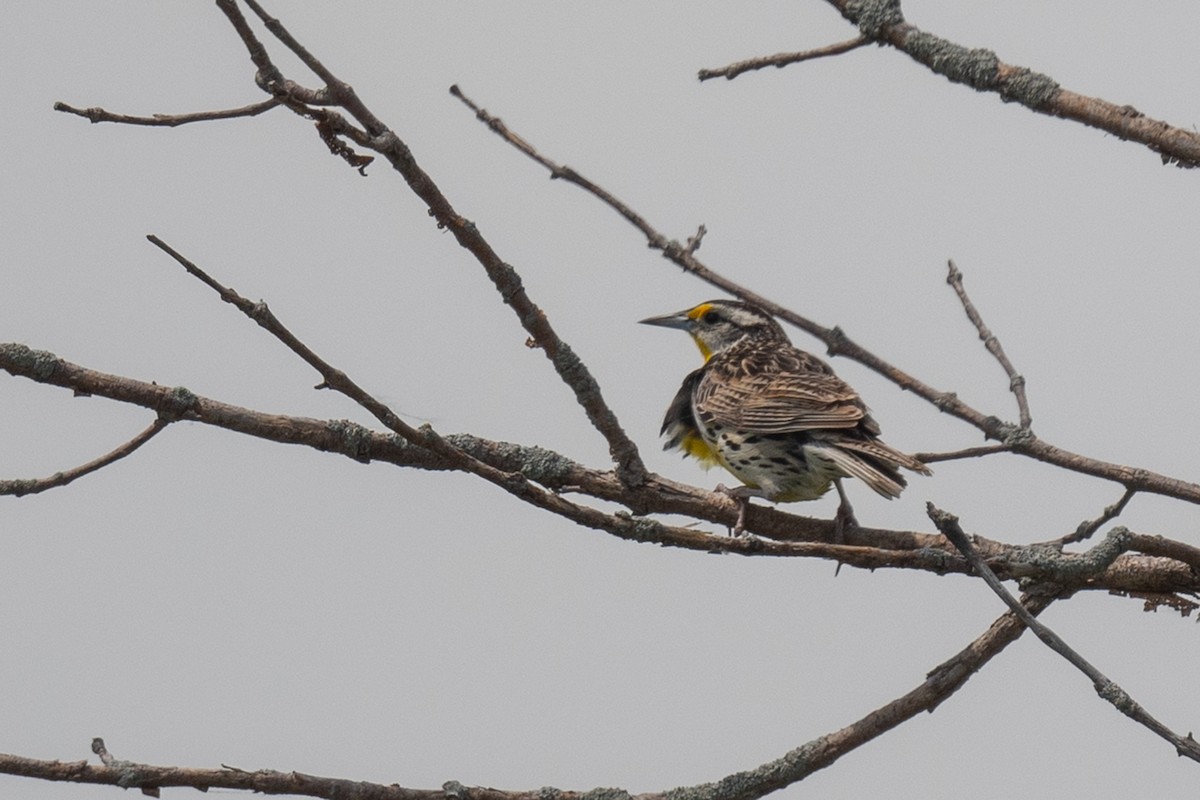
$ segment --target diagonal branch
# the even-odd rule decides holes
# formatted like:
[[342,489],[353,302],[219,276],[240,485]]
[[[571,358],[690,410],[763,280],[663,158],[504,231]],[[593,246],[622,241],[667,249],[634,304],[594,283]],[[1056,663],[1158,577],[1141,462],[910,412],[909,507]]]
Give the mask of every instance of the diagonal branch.
[[1021,429],[1029,429],[1031,425],[1031,416],[1027,398],[1025,377],[1019,374],[1005,353],[998,339],[985,324],[980,314],[968,296],[963,285],[963,277],[953,260],[949,260],[947,281],[956,293],[969,319],[975,327],[987,350],[994,356],[1006,373],[1010,381],[1010,389],[1014,394],[1017,402]]
[[1029,430],[981,412],[963,402],[955,393],[938,390],[896,367],[854,342],[838,327],[828,328],[795,313],[715,272],[697,259],[693,248],[667,238],[624,202],[577,172],[546,157],[502,122],[465,96],[456,85],[449,90],[474,112],[477,118],[508,143],[547,169],[553,178],[560,178],[576,185],[595,196],[635,226],[647,239],[649,246],[686,271],[711,285],[762,307],[773,315],[813,335],[825,343],[829,354],[845,356],[880,374],[904,390],[910,391],[928,401],[941,411],[963,420],[1013,452],[1069,470],[1120,483],[1128,488],[1167,496],[1193,503],[1200,503],[1200,484],[1181,480],[1147,470],[1094,459],[1059,448],[1040,439]]
[[[231,304],[274,336],[321,374],[323,381],[317,388],[330,388],[349,397],[378,419],[383,425],[406,440],[446,459],[455,466],[496,485],[524,501],[567,518],[581,525],[616,533],[624,538],[645,538],[642,528],[660,523],[618,517],[576,504],[537,486],[522,474],[503,470],[481,461],[438,434],[427,424],[418,429],[410,426],[384,404],[364,390],[345,373],[329,364],[291,332],[270,310],[265,302],[254,303],[242,297],[234,290],[221,284],[157,237],[151,234],[148,239],[178,262],[189,273],[217,292],[222,300]],[[193,405],[198,398],[190,397]]]
[[[561,379],[571,388],[590,422],[605,438],[621,479],[633,487],[645,481],[648,474],[634,442],[630,439],[604,399],[599,386],[584,363],[556,333],[543,311],[530,299],[515,269],[498,255],[473,222],[460,215],[425,171],[418,165],[409,147],[371,112],[350,88],[296,41],[278,20],[269,16],[257,2],[247,1],[269,30],[326,83],[326,92],[363,126],[366,136],[355,139],[384,156],[428,207],[439,227],[450,230],[460,245],[478,260],[504,300],[515,312],[522,325],[551,362]],[[257,69],[260,84],[300,114],[312,115],[303,105],[305,93],[294,83],[285,80],[250,27],[233,0],[215,0],[242,39]],[[325,111],[321,120],[340,134],[340,116]]]
[[12,480],[0,480],[0,495],[20,496],[39,493],[54,488],[65,486],[77,479],[111,464],[131,454],[164,429],[171,421],[161,415],[148,427],[136,436],[105,455],[72,469],[40,479]]
[[804,51],[783,53],[767,56],[748,59],[719,68],[699,70],[698,77],[700,81],[721,77],[731,80],[744,73],[769,67],[781,68],[791,64],[845,53],[871,43],[872,40],[864,36],[858,36],[853,39],[819,48]]
[[918,28],[905,21],[899,0],[827,0],[865,36],[878,43],[892,46],[953,82],[967,85],[978,91],[998,93],[1004,101],[1018,103],[1038,113],[1072,120],[1104,131],[1124,140],[1137,142],[1160,154],[1164,163],[1187,167],[1200,166],[1200,134],[1149,117],[1129,105],[1120,106],[1102,99],[1078,94],[1063,88],[1049,76],[1003,62],[993,51],[981,48],[969,49]]
[[963,531],[956,516],[936,508],[931,503],[926,505],[928,514],[937,527],[968,560],[975,571],[1000,598],[1040,640],[1082,672],[1091,680],[1098,695],[1121,712],[1172,744],[1178,755],[1200,762],[1200,744],[1189,735],[1185,737],[1173,732],[1145,710],[1123,689],[1070,647],[1054,632],[1039,622],[1010,594],[971,543],[969,538]]
[[[1020,636],[1026,624],[1010,611],[998,619],[979,637],[952,658],[931,670],[923,683],[904,695],[843,728],[802,745],[781,758],[763,765],[754,770],[734,774],[716,783],[671,790],[671,800],[701,800],[722,795],[739,786],[741,790],[729,796],[747,800],[790,785],[832,764],[842,756],[923,712],[932,712],[995,656]],[[1055,598],[1045,596],[1026,598],[1022,611],[1028,616],[1040,614]]]
[[[635,795],[619,789],[604,789],[604,797],[628,800],[753,800],[802,780],[922,712],[932,712],[1023,632],[1026,626],[1012,611],[999,618],[980,636],[952,658],[931,670],[924,681],[911,691],[845,727],[808,742],[774,760],[715,782]],[[323,798],[368,797],[385,800],[499,800],[584,800],[597,797],[596,793],[566,790],[505,791],[448,781],[441,789],[417,789],[272,770],[206,769],[160,766],[113,759],[99,766],[82,762],[47,761],[0,753],[0,774],[18,775],[52,781],[114,785],[156,794],[160,788],[179,786],[207,790],[211,788],[251,791],[264,794],[290,794]],[[1053,601],[1053,597],[1039,596],[1026,599],[1023,613],[1036,616]]]
[[1105,507],[1100,516],[1092,520],[1087,520],[1081,523],[1075,531],[1057,540],[1056,545],[1060,548],[1065,545],[1083,541],[1091,537],[1104,525],[1119,516],[1132,498],[1138,492],[1132,488],[1127,488],[1120,499],[1115,503]]

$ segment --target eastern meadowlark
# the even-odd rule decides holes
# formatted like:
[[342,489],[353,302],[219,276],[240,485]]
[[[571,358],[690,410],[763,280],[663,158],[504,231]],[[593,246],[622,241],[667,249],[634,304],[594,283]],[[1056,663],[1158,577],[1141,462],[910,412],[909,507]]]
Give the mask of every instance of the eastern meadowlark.
[[745,302],[713,300],[674,314],[644,319],[641,323],[681,329],[691,334],[706,362],[688,375],[667,410],[661,432],[668,438],[664,449],[678,448],[707,468],[719,464],[746,485],[732,490],[716,487],[742,503],[734,534],[743,530],[748,497],[787,502],[818,499],[835,484],[841,500],[836,519],[839,535],[845,525],[857,524],[839,479],[856,476],[885,498],[896,498],[907,484],[898,467],[927,475],[932,473],[924,463],[880,441],[880,428],[857,393],[821,359],[792,345],[780,325],[762,308]]

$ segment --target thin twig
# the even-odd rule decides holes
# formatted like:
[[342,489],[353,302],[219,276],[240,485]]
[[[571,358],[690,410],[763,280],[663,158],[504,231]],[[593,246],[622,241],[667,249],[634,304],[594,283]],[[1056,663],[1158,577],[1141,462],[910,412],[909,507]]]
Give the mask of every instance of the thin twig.
[[151,439],[167,426],[170,420],[161,416],[139,434],[107,454],[70,470],[39,479],[26,479],[0,480],[0,495],[20,496],[39,493],[50,489],[64,486],[83,476],[94,472],[131,454]]
[[913,457],[926,464],[944,461],[956,460],[981,457],[998,453],[1012,452],[1012,448],[1005,444],[996,444],[963,449],[955,451],[943,452],[928,452],[914,453]]
[[465,96],[456,85],[449,91],[474,112],[477,118],[503,139],[548,170],[553,178],[561,178],[582,188],[610,207],[633,225],[646,237],[649,247],[661,251],[663,256],[687,272],[717,288],[760,306],[773,315],[824,341],[829,354],[847,357],[878,373],[904,390],[909,391],[931,403],[942,412],[956,417],[978,429],[988,438],[1006,445],[1013,452],[1069,470],[1136,487],[1142,491],[1168,496],[1194,503],[1200,503],[1200,484],[1181,480],[1140,468],[1130,467],[1084,456],[1050,444],[1038,438],[1030,430],[981,412],[962,401],[955,393],[938,390],[886,361],[853,341],[838,327],[828,328],[787,309],[710,269],[682,244],[663,235],[628,205],[574,170],[547,158],[493,115]]
[[651,243],[651,247],[665,251],[670,247],[683,254],[689,254],[688,246],[669,241],[655,230],[639,215],[609,192],[567,166],[558,164],[543,156],[531,145],[508,128],[501,119],[490,114],[465,95],[457,85],[452,85],[448,91],[474,112],[477,118],[513,146],[548,170],[552,179],[561,179],[577,185],[600,199],[624,217],[647,236]]
[[928,503],[927,512],[934,524],[963,555],[982,579],[1039,639],[1083,673],[1091,680],[1098,695],[1121,712],[1172,744],[1178,754],[1200,762],[1200,744],[1189,736],[1185,737],[1173,732],[1145,710],[1125,691],[1069,646],[1054,632],[1039,622],[1010,594],[971,543],[969,538],[962,529],[956,516],[941,510]]
[[1056,543],[1058,547],[1086,540],[1092,536],[1104,525],[1119,516],[1132,498],[1138,491],[1133,488],[1127,488],[1120,499],[1115,503],[1105,507],[1101,515],[1094,519],[1081,522],[1074,532],[1059,539]]
[[873,42],[863,35],[853,39],[806,51],[781,53],[770,56],[752,58],[731,64],[721,68],[709,69],[701,69],[697,75],[700,81],[721,77],[731,80],[743,73],[768,67],[780,68],[795,63],[842,54]]
[[1024,377],[1018,373],[1004,351],[998,339],[985,324],[981,316],[965,291],[962,275],[953,260],[949,260],[947,282],[955,291],[969,319],[976,328],[980,339],[1003,368],[1010,381],[1010,390],[1014,393],[1018,407],[1021,429],[1028,430],[1031,425],[1031,416],[1026,393],[1026,382]]
[[98,107],[80,109],[61,102],[56,102],[53,107],[56,111],[68,113],[87,118],[93,123],[108,122],[133,125],[174,127],[190,123],[256,116],[278,106],[280,101],[274,98],[239,108],[171,115],[167,114],[154,114],[150,116],[138,116],[114,113]]

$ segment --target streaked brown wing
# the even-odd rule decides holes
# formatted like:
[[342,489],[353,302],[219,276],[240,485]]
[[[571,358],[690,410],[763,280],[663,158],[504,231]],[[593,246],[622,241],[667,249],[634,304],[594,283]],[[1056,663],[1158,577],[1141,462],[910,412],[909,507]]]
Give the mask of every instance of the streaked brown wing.
[[697,409],[706,417],[710,415],[720,425],[733,427],[743,431],[770,434],[829,428],[853,428],[866,418],[870,430],[874,425],[856,392],[833,374],[813,372],[780,372],[761,374],[726,376],[714,372],[705,376],[700,384],[696,398]]

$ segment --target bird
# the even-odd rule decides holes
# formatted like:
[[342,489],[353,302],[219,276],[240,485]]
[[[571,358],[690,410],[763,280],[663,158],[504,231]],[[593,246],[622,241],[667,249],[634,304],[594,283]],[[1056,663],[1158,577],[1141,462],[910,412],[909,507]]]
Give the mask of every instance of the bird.
[[707,301],[684,311],[640,320],[642,324],[680,329],[690,334],[705,360],[702,366],[687,375],[665,414],[660,434],[666,436],[665,450],[677,449],[699,461],[706,469],[719,464],[745,485],[732,489],[719,485],[716,489],[739,501],[739,514],[732,532],[736,537],[744,533],[746,510],[752,496],[779,503],[819,499],[835,485],[841,500],[835,520],[835,537],[840,541],[845,528],[858,525],[840,479],[857,477],[885,499],[897,498],[908,483],[898,468],[929,476],[932,472],[923,462],[881,441],[881,429],[858,394],[821,359],[792,345],[780,324],[763,308],[748,302],[720,299]]

